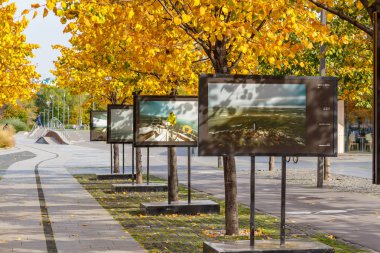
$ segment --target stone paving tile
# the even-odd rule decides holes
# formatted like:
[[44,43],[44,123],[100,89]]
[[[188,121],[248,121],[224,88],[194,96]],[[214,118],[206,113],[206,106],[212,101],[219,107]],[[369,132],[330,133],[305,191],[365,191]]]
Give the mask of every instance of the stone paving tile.
[[0,182],[0,190],[1,194],[0,199],[0,252],[8,253],[11,252],[46,252],[46,247],[45,238],[41,221],[41,215],[36,184],[34,173],[34,166],[29,165],[39,162],[39,158],[34,158],[29,160],[21,161],[10,166]]
[[[42,186],[58,252],[79,253],[111,252],[115,253],[122,252],[126,253],[139,252],[146,252],[127,232],[123,231],[121,227],[106,210],[99,206],[95,199],[84,189],[79,184],[64,167],[65,163],[73,157],[78,149],[67,146],[55,146],[53,151],[48,145],[34,144],[32,140],[18,136],[18,143],[17,152],[24,151],[32,152],[38,156],[34,158],[16,163],[10,166],[0,183],[0,253],[18,252],[22,253],[47,252],[46,240],[43,229],[34,168],[36,164],[43,160],[52,159],[41,163],[39,170]],[[79,148],[84,154],[88,149]],[[59,158],[55,158],[55,153],[59,154]]]

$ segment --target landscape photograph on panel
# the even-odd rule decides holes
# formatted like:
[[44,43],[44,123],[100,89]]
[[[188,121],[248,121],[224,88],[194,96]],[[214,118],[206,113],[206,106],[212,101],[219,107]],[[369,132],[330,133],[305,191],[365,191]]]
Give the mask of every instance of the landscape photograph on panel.
[[306,89],[305,84],[250,84],[248,90],[247,84],[221,83],[209,83],[208,88],[208,134],[213,139],[223,139],[230,142],[234,145],[239,147],[264,146],[268,147],[282,145],[301,146],[305,146],[306,121]]
[[107,111],[91,111],[90,114],[90,140],[93,141],[107,141]]
[[133,106],[129,105],[108,105],[107,110],[108,114],[107,119],[108,123],[107,124],[107,143],[133,143]]
[[199,132],[198,149],[199,155],[209,155],[209,156],[230,154],[235,155],[277,155],[316,156],[320,155],[331,156],[336,156],[337,102],[337,78],[327,77],[292,77],[225,75],[201,75],[199,85]]
[[197,97],[183,96],[171,97],[173,96],[139,96],[135,98],[135,137],[134,141],[136,146],[196,146],[198,139],[198,106]]

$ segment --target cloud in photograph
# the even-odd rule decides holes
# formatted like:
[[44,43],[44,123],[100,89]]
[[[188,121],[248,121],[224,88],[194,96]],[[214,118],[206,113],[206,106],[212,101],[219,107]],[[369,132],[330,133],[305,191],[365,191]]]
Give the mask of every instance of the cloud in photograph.
[[252,107],[281,108],[306,108],[306,84],[247,84],[225,83],[208,83],[208,99],[209,107],[233,107],[237,108],[248,107]]

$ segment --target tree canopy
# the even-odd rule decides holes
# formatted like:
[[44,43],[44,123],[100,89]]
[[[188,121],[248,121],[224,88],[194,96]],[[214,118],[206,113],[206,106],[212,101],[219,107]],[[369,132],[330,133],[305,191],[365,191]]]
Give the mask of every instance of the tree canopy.
[[30,58],[33,56],[32,50],[38,48],[37,45],[26,43],[26,38],[23,33],[28,23],[28,22],[24,16],[20,21],[15,21],[16,7],[14,3],[9,4],[7,0],[0,0],[0,84],[0,106],[6,104],[15,104],[19,100],[24,100],[30,98],[37,86],[35,81],[39,76],[35,70],[35,66],[30,62]]

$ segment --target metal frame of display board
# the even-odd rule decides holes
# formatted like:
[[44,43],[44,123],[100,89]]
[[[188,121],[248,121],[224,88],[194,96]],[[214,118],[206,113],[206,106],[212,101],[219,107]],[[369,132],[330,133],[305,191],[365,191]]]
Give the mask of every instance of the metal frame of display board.
[[[109,104],[111,105],[107,105],[107,141],[111,146],[111,174],[113,174],[113,170],[112,167],[113,161],[112,144],[122,144],[122,169],[124,175],[125,173],[125,144],[133,144],[133,140],[133,138],[129,140],[118,140],[116,141],[111,139],[111,110],[116,109],[120,109],[131,110],[133,116],[133,105]],[[132,163],[132,171],[133,169],[134,165]],[[133,149],[133,145],[132,146],[132,152],[134,152]],[[132,181],[133,179],[133,172],[132,174]],[[132,123],[132,129],[133,127],[133,122]],[[133,133],[133,128],[132,131]],[[132,120],[133,121],[133,117]]]
[[[285,245],[286,232],[285,228],[286,212],[286,165],[287,161],[286,156],[281,156],[281,169],[282,167],[281,176],[281,201],[280,224],[280,245]],[[255,179],[256,179],[255,174],[256,171],[255,166],[255,156],[251,156],[250,187],[250,208],[251,212],[250,213],[250,246],[255,246],[255,234],[254,236],[255,228],[255,192],[256,194],[255,188],[256,184]]]
[[156,96],[148,95],[150,96],[134,96],[134,141],[134,145],[137,147],[172,147],[196,147],[199,143],[196,141],[137,141],[137,137],[139,133],[140,117],[139,108],[140,110],[140,102],[145,101],[164,101],[162,102],[168,101],[191,102],[196,102],[198,107],[198,96]]
[[[188,161],[188,196],[187,200],[189,205],[191,202],[191,152],[190,147],[197,147],[197,141],[187,142],[179,142],[169,141],[160,143],[158,142],[150,142],[146,143],[137,141],[138,129],[138,121],[140,120],[140,116],[138,112],[139,108],[139,101],[181,101],[198,102],[198,96],[179,96],[175,95],[163,96],[139,96],[135,95],[134,98],[134,145],[137,147],[147,147],[147,184],[149,184],[149,148],[152,147],[187,147]],[[169,151],[167,155],[168,157],[168,185],[170,182],[170,176],[171,178],[169,163]],[[170,195],[168,190],[168,204],[171,205]]]
[[[293,161],[298,160],[298,156],[308,156],[312,157],[329,156],[337,156],[337,79],[329,77],[288,77],[234,75],[214,74],[209,75],[200,75],[199,82],[199,123],[199,138],[198,153],[202,156],[221,156],[229,154],[236,156],[251,156],[250,195],[250,245],[255,246],[255,208],[256,178],[255,174],[256,170],[255,159],[256,156],[281,156],[281,202],[280,225],[280,245],[285,245],[286,233],[285,229],[286,215],[286,165],[287,161],[286,156],[297,156]],[[275,149],[261,148],[246,146],[242,148],[238,146],[233,146],[228,147],[219,140],[214,143],[212,138],[209,138],[209,129],[208,125],[209,115],[209,83],[214,83],[220,85],[226,84],[231,86],[235,84],[239,85],[244,84],[258,84],[262,85],[269,84],[305,84],[305,138],[312,136],[311,140],[308,145],[316,145],[309,148],[301,148],[290,150],[285,149],[282,147]],[[323,136],[325,143],[318,142],[318,134],[327,128],[329,132]],[[217,110],[223,100],[217,97],[213,105]],[[230,94],[225,99],[230,99],[232,92]],[[318,90],[322,92],[315,94],[314,92]],[[250,90],[246,90],[247,97]],[[316,126],[318,131],[313,132]],[[224,85],[222,89],[228,89]],[[239,98],[239,92],[235,95]],[[264,98],[269,94],[265,94]]]
[[[332,77],[310,76],[268,76],[213,74],[200,75],[199,82],[199,121],[198,154],[201,156],[222,156],[226,155],[243,156],[247,156],[254,154],[257,156],[305,156],[316,157],[318,156],[333,157],[337,156],[337,87],[337,78]],[[246,98],[241,98],[244,101],[250,101],[254,99],[248,99],[249,92],[249,84],[253,88],[262,90],[260,94],[268,95],[264,92],[265,85],[269,88],[284,85],[305,85],[305,145],[298,145],[296,146],[291,143],[283,147],[264,145],[250,145],[238,146],[238,140],[233,139],[230,135],[226,135],[226,140],[212,136],[209,132],[209,101],[215,98],[209,96],[210,83],[224,92],[229,88],[240,88],[247,92]],[[221,97],[217,97],[212,108],[220,106],[216,102],[221,103]],[[236,104],[236,99],[241,99],[236,93],[235,105],[229,106],[233,109],[239,108]],[[256,126],[250,126],[244,123],[248,130],[255,129]],[[222,98],[230,102],[232,91],[230,95]],[[289,95],[283,97],[289,100]]]
[[132,135],[133,133],[133,105],[107,105],[107,143],[118,144],[132,144],[133,142],[133,135],[131,139],[119,140],[112,140],[111,135],[112,130],[111,127],[111,110],[115,110],[113,109],[120,110],[130,110],[132,113]]

